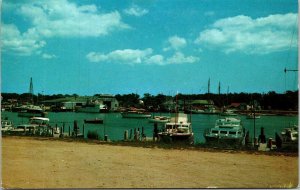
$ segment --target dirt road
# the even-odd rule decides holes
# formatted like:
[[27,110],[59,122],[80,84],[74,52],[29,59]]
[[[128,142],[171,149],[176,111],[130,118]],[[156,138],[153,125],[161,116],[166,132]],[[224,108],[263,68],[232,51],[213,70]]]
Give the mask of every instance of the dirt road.
[[98,144],[79,142],[70,142],[46,140],[18,137],[6,137],[2,139],[2,187],[7,188],[120,188],[204,188],[208,187],[229,188],[271,188],[298,187],[298,157],[294,156],[253,154],[243,152],[237,153],[215,152],[196,150],[180,150],[156,148],[149,148],[126,146],[118,146],[106,144]]

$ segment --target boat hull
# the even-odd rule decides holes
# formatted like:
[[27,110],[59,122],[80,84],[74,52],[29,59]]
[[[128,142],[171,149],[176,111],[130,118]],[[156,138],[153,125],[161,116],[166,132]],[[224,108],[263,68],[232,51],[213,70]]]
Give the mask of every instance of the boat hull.
[[143,113],[129,113],[123,112],[125,113],[121,113],[122,117],[125,118],[150,118],[151,116],[151,114]]
[[243,137],[236,138],[216,137],[208,136],[204,136],[207,144],[214,144],[227,146],[228,145],[241,145],[243,141]]
[[161,141],[169,143],[177,142],[181,142],[189,144],[193,144],[194,142],[194,137],[193,133],[158,133],[159,141]]
[[97,119],[93,120],[84,120],[84,123],[93,124],[103,124],[103,120]]
[[32,112],[19,112],[18,115],[20,117],[45,117],[46,116],[46,112],[40,112],[36,113]]

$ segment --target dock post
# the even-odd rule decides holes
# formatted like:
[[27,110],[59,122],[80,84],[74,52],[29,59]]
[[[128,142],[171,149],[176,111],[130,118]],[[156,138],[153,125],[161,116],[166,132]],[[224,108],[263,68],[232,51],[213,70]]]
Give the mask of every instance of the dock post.
[[52,136],[53,138],[54,136],[54,128],[51,128]]
[[261,127],[261,134],[259,136],[258,141],[261,143],[266,143],[266,138],[264,133],[264,129],[265,128]]
[[69,134],[69,138],[71,135],[71,128],[69,124],[69,131],[68,129]]
[[135,127],[134,129],[134,140],[138,139],[137,138],[137,131]]
[[125,130],[124,135],[124,141],[127,141],[128,139],[128,130]]
[[269,138],[268,141],[268,148],[270,148],[271,150],[272,146],[272,138]]
[[155,142],[157,137],[158,137],[158,128],[157,123],[154,123],[153,136],[153,142]]
[[83,135],[83,140],[84,138],[85,126],[83,123],[83,133],[82,131]]
[[258,138],[256,136],[254,139],[254,148],[257,149],[259,145],[258,142]]
[[77,120],[74,120],[74,129],[73,129],[75,133],[75,137],[77,137],[77,132],[78,128],[77,124]]
[[64,134],[65,123],[63,123],[62,132]]
[[132,129],[130,129],[129,139],[131,140],[132,138]]

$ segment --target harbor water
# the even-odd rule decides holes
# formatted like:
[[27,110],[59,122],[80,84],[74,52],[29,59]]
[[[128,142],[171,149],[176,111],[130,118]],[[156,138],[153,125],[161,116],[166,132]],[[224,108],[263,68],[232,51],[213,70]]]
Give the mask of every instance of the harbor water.
[[[69,127],[73,131],[74,120],[76,120],[80,129],[80,132],[83,132],[83,124],[84,126],[84,137],[87,138],[88,131],[97,132],[101,139],[104,139],[104,135],[108,135],[108,138],[113,141],[122,140],[124,136],[124,131],[127,130],[129,134],[131,129],[133,134],[134,129],[142,131],[142,127],[147,137],[152,137],[153,133],[153,125],[155,124],[149,122],[148,119],[122,118],[121,113],[88,113],[66,112],[49,112],[47,116],[49,117],[51,126],[56,126],[60,127],[64,126],[64,133],[68,133]],[[298,125],[298,116],[262,116],[258,119],[247,119],[245,115],[233,116],[242,120],[243,125],[247,132],[249,129],[250,137],[254,138],[254,120],[255,122],[255,137],[259,136],[261,127],[263,127],[267,138],[275,138],[275,132],[280,133],[283,129],[294,125]],[[205,129],[213,127],[217,118],[224,118],[224,116],[203,114],[193,114],[188,116],[191,121],[195,139],[195,143],[204,143],[205,141],[203,134]],[[15,126],[29,122],[29,118],[23,117],[18,117],[18,113],[5,111],[1,113],[3,118],[7,117],[9,120],[13,121],[14,126]],[[96,119],[94,118],[104,119],[104,124],[85,124],[84,119]],[[171,116],[167,113],[154,113],[156,115]],[[159,128],[165,124],[158,124]]]

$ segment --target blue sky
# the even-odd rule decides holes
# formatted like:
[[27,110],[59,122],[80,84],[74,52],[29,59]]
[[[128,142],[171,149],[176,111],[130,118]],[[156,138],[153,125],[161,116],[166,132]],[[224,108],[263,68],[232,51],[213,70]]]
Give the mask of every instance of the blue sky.
[[64,0],[2,0],[1,40],[2,44],[1,67],[1,92],[9,92],[24,93],[29,91],[29,80],[33,77],[34,93],[53,94],[69,94],[92,95],[98,93],[112,94],[143,93],[173,95],[177,92],[188,94],[207,93],[207,84],[209,77],[211,82],[211,92],[217,93],[218,83],[221,82],[221,93],[226,93],[228,87],[230,92],[253,92],[266,93],[270,91],[275,91],[281,93],[287,90],[298,90],[298,74],[294,72],[284,73],[284,68],[298,69],[298,4],[297,0],[182,0],[164,0],[122,1],[92,0],[78,1]]

